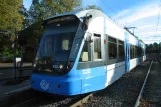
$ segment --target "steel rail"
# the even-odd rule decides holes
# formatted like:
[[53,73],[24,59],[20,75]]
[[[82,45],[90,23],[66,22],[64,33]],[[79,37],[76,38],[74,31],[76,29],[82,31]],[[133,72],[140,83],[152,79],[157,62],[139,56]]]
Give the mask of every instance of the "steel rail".
[[150,66],[148,70],[148,72],[145,79],[143,84],[141,90],[137,99],[134,107],[138,107],[140,103],[140,99],[142,98],[142,94],[147,81],[147,79],[149,75],[151,68],[151,67],[153,63],[154,57],[153,58],[151,62]]
[[84,97],[80,100],[70,106],[71,107],[79,107],[85,103],[87,103],[88,99],[94,96],[92,95],[95,93],[92,93]]

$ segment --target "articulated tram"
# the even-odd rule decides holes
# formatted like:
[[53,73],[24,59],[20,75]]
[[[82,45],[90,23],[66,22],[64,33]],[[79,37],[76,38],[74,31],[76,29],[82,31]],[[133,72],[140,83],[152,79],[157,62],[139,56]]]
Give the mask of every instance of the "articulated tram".
[[113,83],[120,78],[127,72],[129,72],[139,64],[146,59],[145,50],[145,44],[136,37],[119,26],[107,16],[99,10],[90,9],[92,10],[86,10],[71,12],[69,12],[51,17],[45,20],[43,24],[44,30],[35,59],[34,64],[33,73],[31,77],[31,85],[33,89],[44,92],[49,93],[68,96],[82,94],[91,92],[103,89]]

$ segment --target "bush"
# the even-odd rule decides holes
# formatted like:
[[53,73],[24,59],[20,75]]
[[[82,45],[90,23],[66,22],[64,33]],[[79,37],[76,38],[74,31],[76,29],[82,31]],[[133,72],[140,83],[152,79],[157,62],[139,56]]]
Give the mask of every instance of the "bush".
[[[13,61],[14,56],[13,51],[13,49],[12,48],[4,47],[4,48],[0,56],[1,57],[0,60],[3,62],[9,62]],[[16,57],[20,56],[20,50],[16,49]]]

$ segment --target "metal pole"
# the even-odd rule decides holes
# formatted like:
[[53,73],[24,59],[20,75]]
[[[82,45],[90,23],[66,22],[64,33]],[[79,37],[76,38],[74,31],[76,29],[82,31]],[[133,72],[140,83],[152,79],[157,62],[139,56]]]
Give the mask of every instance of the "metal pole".
[[17,36],[16,36],[14,41],[13,44],[14,44],[13,51],[14,54],[13,63],[15,76],[15,81],[16,79],[16,70],[17,72],[16,63],[16,49],[17,45],[16,47]]
[[20,67],[24,66],[23,65],[23,56],[24,46],[21,46],[21,66]]
[[20,71],[20,80],[21,82],[21,78],[23,77],[23,72],[22,68],[23,64],[23,52],[24,48],[25,47],[21,46],[21,59],[20,64],[20,68],[19,73]]

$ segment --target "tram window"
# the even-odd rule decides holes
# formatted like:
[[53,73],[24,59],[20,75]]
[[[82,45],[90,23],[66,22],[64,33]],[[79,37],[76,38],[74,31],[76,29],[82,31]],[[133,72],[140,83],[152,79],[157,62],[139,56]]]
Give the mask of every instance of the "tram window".
[[82,50],[81,56],[79,62],[84,62],[91,61],[90,47],[90,43],[89,42],[85,42]]
[[133,46],[133,58],[135,58],[136,57],[135,52],[135,46]]
[[124,45],[124,42],[119,40],[118,41],[118,42],[120,45]]
[[142,48],[138,47],[138,55],[140,58],[141,54],[141,49]]
[[94,61],[100,59],[101,59],[101,35],[99,34],[94,34]]
[[52,54],[52,49],[53,47],[52,46],[53,42],[51,37],[47,37],[49,38],[46,38],[45,43],[45,55],[47,56],[51,56]]
[[115,38],[109,37],[108,36],[108,41],[115,43],[117,43],[117,40]]
[[62,43],[62,50],[69,50],[69,40],[63,40]]
[[137,54],[139,58],[139,52],[140,54],[139,48],[138,46],[137,49]]
[[119,41],[119,58],[124,58],[125,54],[124,53],[124,42],[119,40],[118,43]]
[[130,59],[133,59],[133,45],[130,45]]
[[117,57],[117,43],[116,39],[112,38],[113,37],[108,37],[108,43],[109,55],[109,59],[116,59]]
[[138,57],[138,48],[139,47],[135,46],[135,57]]
[[136,57],[135,47],[136,48],[134,45],[130,45],[130,59],[132,59]]
[[141,56],[143,56],[143,52],[144,52],[142,47],[141,50]]

